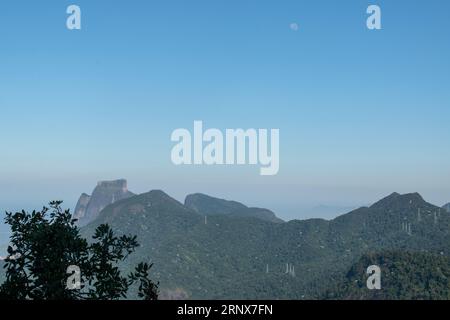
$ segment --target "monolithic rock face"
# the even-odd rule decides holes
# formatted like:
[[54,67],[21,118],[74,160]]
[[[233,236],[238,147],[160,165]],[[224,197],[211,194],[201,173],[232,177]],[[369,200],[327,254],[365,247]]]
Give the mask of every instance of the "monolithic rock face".
[[116,202],[117,201],[128,198],[135,195],[127,190],[127,181],[123,179],[120,180],[110,181],[102,181],[98,183],[91,196],[83,193],[80,197],[77,204],[73,215],[74,219],[78,219],[77,225],[83,226],[96,219],[100,212],[107,206]]
[[84,193],[80,196],[80,197],[76,205],[74,213],[74,218],[81,219],[83,219],[85,216],[87,207],[89,203],[91,197],[88,195]]
[[443,209],[444,209],[448,212],[450,212],[450,203],[449,203],[445,205],[444,204]]

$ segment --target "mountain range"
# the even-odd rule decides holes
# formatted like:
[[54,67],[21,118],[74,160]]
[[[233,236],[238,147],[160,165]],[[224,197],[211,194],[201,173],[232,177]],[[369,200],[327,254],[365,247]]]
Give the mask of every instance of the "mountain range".
[[[283,222],[271,210],[251,208],[237,202],[224,200],[200,194],[189,195],[182,204],[162,191],[156,190],[123,198],[106,205],[82,230],[83,235],[90,237],[98,224],[107,223],[119,234],[135,234],[141,245],[122,268],[126,269],[141,260],[154,263],[153,277],[161,283],[161,297],[168,299],[320,299],[336,285],[336,279],[340,279],[367,254],[393,251],[427,254],[446,257],[450,255],[450,213],[427,202],[417,193],[403,194],[394,193],[370,206],[359,208],[330,221],[319,219]],[[342,293],[338,298],[347,297]]]
[[[82,235],[90,239],[97,225],[107,223],[119,234],[135,234],[141,246],[120,266],[126,273],[141,260],[153,263],[152,278],[160,283],[160,298],[165,299],[450,299],[450,212],[427,202],[418,193],[402,194],[394,193],[369,206],[362,207],[331,220],[318,219],[283,221],[268,209],[252,208],[238,202],[221,199],[202,194],[188,195],[182,204],[159,189],[136,195],[127,190],[127,180],[100,181],[90,196],[82,194],[73,217],[79,218]],[[366,268],[374,264],[380,266],[382,273],[382,290],[370,291],[364,286],[367,279]],[[0,281],[4,275],[0,271]]]

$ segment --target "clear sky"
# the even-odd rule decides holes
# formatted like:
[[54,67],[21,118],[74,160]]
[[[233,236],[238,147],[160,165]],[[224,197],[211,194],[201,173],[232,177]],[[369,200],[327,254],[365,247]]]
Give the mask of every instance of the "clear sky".
[[[395,1],[329,0],[300,1],[214,0],[125,1],[87,0],[1,1],[0,13],[0,210],[40,206],[53,199],[62,199],[72,208],[81,192],[91,192],[97,180],[128,178],[130,190],[137,193],[160,188],[180,200],[188,193],[201,192],[271,208],[285,219],[305,217],[304,208],[319,205],[349,206],[371,203],[392,192],[419,192],[429,201],[440,205],[450,201],[450,2],[446,0]],[[194,120],[202,120],[207,128],[280,128],[280,173],[273,177],[262,177],[255,166],[201,167],[175,167],[170,160],[171,132],[178,128],[192,129]],[[69,31],[66,27],[66,7],[71,4],[80,5],[82,12],[82,31]],[[382,30],[370,31],[366,28],[366,9],[370,3],[382,8]],[[293,23],[298,24],[298,31],[289,26]]]

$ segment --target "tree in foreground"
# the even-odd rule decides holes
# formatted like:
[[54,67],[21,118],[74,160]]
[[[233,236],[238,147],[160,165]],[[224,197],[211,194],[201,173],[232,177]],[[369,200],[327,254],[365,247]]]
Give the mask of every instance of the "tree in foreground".
[[4,266],[6,273],[6,280],[0,287],[0,299],[29,300],[113,300],[127,298],[128,291],[134,285],[138,286],[138,296],[145,300],[156,300],[158,296],[158,284],[149,279],[149,274],[152,264],[144,263],[139,263],[133,272],[125,276],[120,271],[119,264],[127,259],[139,245],[135,236],[116,236],[108,225],[100,225],[95,231],[92,243],[81,237],[76,222],[68,210],[62,210],[60,201],[50,202],[50,208],[44,207],[42,211],[6,213],[5,222],[10,225],[12,233],[8,253]]

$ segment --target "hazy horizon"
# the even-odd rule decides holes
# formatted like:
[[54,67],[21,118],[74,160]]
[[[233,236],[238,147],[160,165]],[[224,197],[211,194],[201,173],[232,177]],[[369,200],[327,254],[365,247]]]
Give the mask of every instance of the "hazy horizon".
[[[248,206],[253,207],[265,208],[271,210],[280,218],[286,221],[298,220],[319,219],[331,220],[341,215],[348,213],[353,210],[364,206],[368,206],[393,193],[388,192],[377,197],[358,204],[345,203],[345,199],[337,200],[334,202],[325,201],[316,203],[308,202],[289,204],[277,204],[271,205],[267,201],[261,201],[259,197],[253,200],[245,199],[245,193],[241,192],[230,192],[226,193],[228,196],[206,191],[196,191],[183,193],[180,189],[171,193],[163,188],[154,187],[147,189],[140,187],[140,189],[134,189],[135,184],[128,182],[128,189],[134,193],[139,194],[154,190],[162,190],[183,204],[185,198],[188,194],[199,193],[207,194],[211,196],[228,200],[238,201]],[[47,201],[42,201],[38,200],[35,202],[30,201],[16,204],[12,203],[6,207],[4,203],[0,203],[0,218],[3,222],[5,211],[14,212],[22,210],[30,212],[33,210],[40,210],[44,206],[48,206],[48,201],[55,200],[64,200],[62,207],[69,210],[73,213],[78,198],[81,193],[91,194],[97,183],[93,183],[88,189],[82,191],[75,197],[70,197],[68,201],[60,197],[55,197],[51,198]],[[1,248],[8,243],[10,234],[9,227],[2,222],[0,225],[0,256],[5,253],[6,247]],[[440,207],[448,203],[434,203],[421,194],[425,201]],[[411,192],[401,192],[399,193],[413,193]],[[101,181],[107,180],[103,178]]]
[[[298,219],[301,220],[313,218],[332,219],[341,214],[345,214],[354,209],[365,206],[369,206],[381,199],[395,192],[402,194],[418,192],[423,197],[425,201],[440,207],[450,202],[450,200],[441,203],[435,202],[422,193],[415,190],[374,191],[372,197],[361,198],[360,202],[351,202],[346,200],[342,194],[325,194],[320,198],[312,200],[307,192],[297,194],[297,202],[272,202],[272,199],[264,199],[260,198],[251,191],[246,192],[244,187],[240,186],[237,190],[230,190],[221,194],[216,188],[200,188],[190,191],[180,188],[159,187],[151,183],[147,189],[144,184],[137,184],[127,179],[128,183],[128,189],[135,194],[140,194],[148,192],[152,190],[161,190],[165,192],[170,196],[182,203],[187,195],[197,193],[201,193],[223,199],[237,201],[251,207],[263,207],[272,210],[281,218],[286,221]],[[77,193],[65,198],[60,195],[69,191],[56,188],[58,196],[51,197],[49,192],[46,196],[42,193],[33,200],[4,203],[0,203],[1,215],[6,211],[27,210],[40,210],[43,206],[47,206],[49,201],[54,200],[64,200],[63,207],[70,209],[72,213],[79,197],[82,193],[91,194],[98,181],[113,180],[117,179],[101,179],[91,184]],[[44,198],[49,200],[41,200]]]

